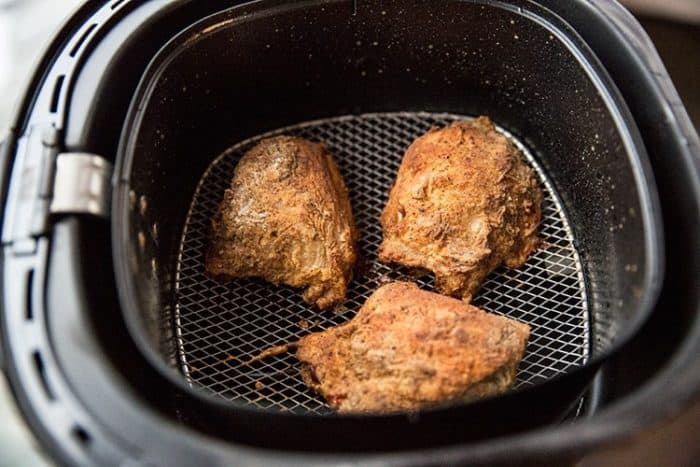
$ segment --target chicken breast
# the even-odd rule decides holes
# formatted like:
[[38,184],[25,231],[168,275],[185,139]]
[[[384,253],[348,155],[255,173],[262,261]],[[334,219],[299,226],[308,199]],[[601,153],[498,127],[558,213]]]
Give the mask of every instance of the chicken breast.
[[227,278],[259,277],[276,284],[283,283],[295,287],[306,287],[303,296],[305,301],[324,309],[340,303],[344,300],[356,258],[356,233],[347,190],[334,160],[324,145],[293,137],[281,136],[263,140],[244,155],[237,165],[229,188],[212,223],[210,247],[206,256],[206,271],[213,276]]
[[381,216],[383,239],[379,252],[379,260],[432,271],[436,276],[436,289],[442,293],[470,300],[488,274],[503,263],[512,268],[521,266],[538,244],[536,232],[541,216],[542,193],[532,168],[527,165],[520,151],[506,137],[498,132],[488,116],[471,121],[459,121],[445,128],[432,130],[412,143],[405,154],[387,204]]
[[341,412],[377,412],[410,411],[448,401],[467,401],[500,393],[512,386],[529,337],[529,326],[507,318],[485,312],[460,300],[421,290],[414,283],[394,282],[381,287],[370,296],[354,318],[345,324],[303,337],[298,343],[297,358],[302,362],[302,376],[306,384],[324,397],[330,406]]

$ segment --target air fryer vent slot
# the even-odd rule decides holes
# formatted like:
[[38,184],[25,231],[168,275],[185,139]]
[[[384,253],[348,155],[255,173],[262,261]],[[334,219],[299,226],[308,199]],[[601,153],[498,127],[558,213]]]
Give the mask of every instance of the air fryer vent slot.
[[117,0],[111,4],[110,8],[113,10],[119,7],[119,6],[125,2],[125,0]]
[[89,434],[82,426],[78,425],[74,425],[71,430],[71,434],[75,440],[79,442],[83,446],[90,444],[91,438]]
[[35,269],[30,269],[27,273],[27,277],[25,286],[26,288],[26,295],[25,299],[26,303],[26,319],[29,321],[33,320],[33,309],[34,305],[33,300],[33,289],[34,285]]
[[62,87],[65,79],[65,75],[60,75],[55,82],[50,105],[50,112],[55,113],[57,112],[60,100]]
[[74,57],[80,49],[91,32],[97,27],[97,24],[93,23],[85,30],[69,53],[69,56]]
[[38,350],[33,352],[32,357],[37,375],[40,381],[41,385],[45,392],[48,399],[51,400],[56,400],[53,391],[52,391],[47,379],[43,359],[40,352]]

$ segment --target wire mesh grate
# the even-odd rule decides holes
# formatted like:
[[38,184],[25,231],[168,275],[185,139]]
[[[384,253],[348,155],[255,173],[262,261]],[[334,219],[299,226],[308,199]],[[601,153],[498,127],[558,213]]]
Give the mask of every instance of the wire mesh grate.
[[[179,252],[176,277],[174,324],[180,368],[188,381],[224,398],[260,407],[305,413],[328,413],[331,409],[301,382],[298,363],[292,353],[245,365],[238,364],[268,347],[293,341],[306,334],[340,324],[351,318],[369,296],[380,284],[392,279],[411,279],[427,290],[433,287],[432,278],[414,279],[408,269],[381,264],[376,259],[376,251],[381,241],[379,218],[405,150],[413,140],[434,126],[442,126],[466,117],[449,114],[403,112],[340,117],[301,124],[254,137],[229,149],[211,164],[200,181],[188,214]],[[285,286],[273,286],[255,278],[222,283],[205,276],[204,259],[211,219],[215,213],[238,160],[254,144],[264,138],[279,134],[295,135],[326,143],[336,158],[350,193],[354,217],[359,233],[359,250],[366,263],[365,273],[350,284],[345,304],[335,310],[319,312],[303,302],[299,291]],[[504,131],[520,147],[537,172],[545,195],[540,233],[544,245],[518,270],[502,268],[491,274],[472,303],[479,307],[529,323],[532,331],[526,354],[520,366],[516,386],[534,385],[586,362],[589,348],[589,328],[585,286],[579,257],[574,247],[572,234],[562,208],[542,170],[523,146]]]

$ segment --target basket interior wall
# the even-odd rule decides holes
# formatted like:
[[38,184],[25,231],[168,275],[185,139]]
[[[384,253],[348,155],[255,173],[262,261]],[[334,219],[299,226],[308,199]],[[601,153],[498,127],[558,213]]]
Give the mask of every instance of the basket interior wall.
[[633,179],[632,167],[617,124],[596,84],[557,33],[525,17],[522,12],[476,2],[361,2],[332,1],[324,2],[259,2],[210,17],[170,45],[158,60],[149,91],[140,104],[140,122],[134,129],[129,146],[134,155],[129,175],[132,201],[129,222],[133,240],[128,246],[132,279],[139,284],[140,318],[154,349],[172,366],[178,366],[173,323],[175,272],[185,218],[199,179],[215,157],[231,145],[258,134],[295,123],[340,115],[393,111],[426,111],[489,116],[528,147],[554,186],[569,220],[587,284],[592,326],[591,355],[604,351],[636,311],[634,290],[641,284],[645,252],[638,248],[644,237],[639,195],[633,183],[619,183]]

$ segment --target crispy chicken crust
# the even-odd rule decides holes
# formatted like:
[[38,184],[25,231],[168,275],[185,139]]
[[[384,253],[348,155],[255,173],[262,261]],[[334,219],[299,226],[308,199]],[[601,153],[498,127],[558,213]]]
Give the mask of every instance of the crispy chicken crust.
[[206,257],[206,272],[212,276],[227,279],[259,277],[275,284],[283,283],[294,287],[307,288],[302,295],[305,301],[323,310],[343,302],[356,258],[357,233],[353,221],[348,193],[336,164],[325,145],[294,137],[280,136],[263,140],[244,155],[236,167],[230,187],[226,190],[218,212],[212,221],[210,244]]
[[467,401],[500,393],[508,389],[514,382],[518,365],[524,353],[529,335],[529,326],[507,318],[485,312],[460,300],[421,290],[414,283],[394,282],[382,286],[370,296],[354,318],[345,324],[303,337],[298,343],[297,358],[302,362],[302,377],[306,384],[325,398],[329,405],[340,412],[378,412],[411,411],[448,401]]
[[437,290],[445,294],[470,300],[488,274],[502,264],[513,268],[521,266],[538,245],[536,231],[541,218],[542,193],[533,169],[527,165],[521,153],[510,140],[498,132],[488,116],[470,121],[458,121],[445,128],[434,129],[414,141],[405,153],[394,185],[382,214],[383,240],[379,250],[380,261],[431,271],[435,274]]

